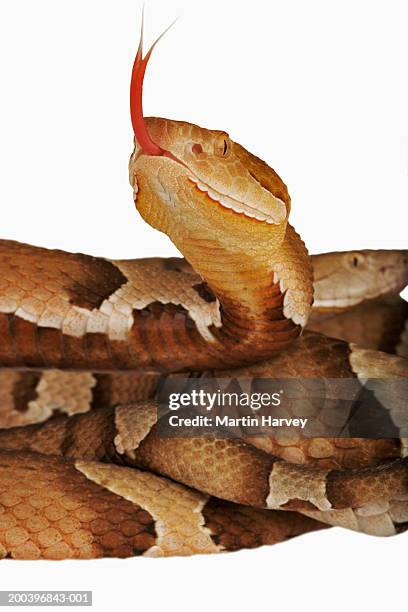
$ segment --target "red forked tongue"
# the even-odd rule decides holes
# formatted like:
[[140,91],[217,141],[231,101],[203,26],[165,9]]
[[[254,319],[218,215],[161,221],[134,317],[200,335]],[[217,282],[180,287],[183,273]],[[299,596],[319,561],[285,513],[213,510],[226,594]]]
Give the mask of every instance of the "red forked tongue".
[[160,35],[152,45],[143,59],[143,25],[144,21],[142,13],[142,20],[140,41],[133,67],[130,88],[130,104],[131,118],[135,137],[143,152],[150,155],[162,155],[166,152],[152,140],[147,130],[143,115],[143,105],[142,101],[143,87],[143,82],[147,64],[155,46],[164,35],[172,26],[174,22]]

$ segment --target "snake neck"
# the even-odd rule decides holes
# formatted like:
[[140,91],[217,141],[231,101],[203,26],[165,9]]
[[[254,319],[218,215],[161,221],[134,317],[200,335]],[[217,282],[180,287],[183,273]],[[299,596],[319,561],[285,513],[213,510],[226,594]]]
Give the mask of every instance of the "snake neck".
[[313,291],[312,269],[309,256],[304,244],[292,227],[288,226],[284,240],[277,245],[274,241],[263,243],[261,250],[257,244],[250,245],[248,252],[230,251],[216,243],[211,243],[198,239],[184,249],[187,259],[204,280],[209,290],[208,299],[218,300],[219,304],[221,326],[212,330],[213,335],[224,347],[233,341],[235,345],[240,345],[242,355],[248,350],[252,359],[264,359],[274,351],[282,349],[300,334],[302,328],[306,323],[311,306]]
[[264,324],[269,320],[268,311],[268,301],[275,292],[274,272],[267,258],[262,261],[229,253],[216,245],[212,244],[205,247],[201,245],[197,250],[199,262],[195,261],[193,266],[203,279],[208,287],[213,299],[218,299],[224,319],[242,321],[249,318],[256,325]]

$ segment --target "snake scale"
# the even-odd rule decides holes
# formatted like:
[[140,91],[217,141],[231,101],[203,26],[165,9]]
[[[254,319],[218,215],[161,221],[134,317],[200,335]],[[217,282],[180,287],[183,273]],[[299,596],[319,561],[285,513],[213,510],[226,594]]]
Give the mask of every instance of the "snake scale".
[[[141,40],[131,75],[131,117],[136,138],[128,170],[137,209],[147,223],[167,235],[186,258],[124,260],[118,261],[45,249],[4,240],[0,244],[0,558],[47,559],[182,555],[231,551],[273,543],[334,524],[374,535],[392,535],[408,528],[408,455],[401,398],[396,396],[386,415],[396,435],[385,437],[336,436],[331,414],[310,402],[304,387],[308,379],[354,381],[361,392],[367,379],[393,379],[404,394],[408,370],[408,305],[398,295],[408,283],[408,251],[360,251],[310,256],[302,240],[288,222],[291,204],[287,188],[275,171],[221,131],[209,130],[184,122],[142,116],[143,77],[153,46],[144,58]],[[304,400],[300,405],[285,407],[289,414],[314,416],[317,435],[292,437],[202,434],[173,438],[163,435],[156,399],[161,381],[182,375],[199,380],[281,378],[299,383]],[[349,416],[337,411],[347,425]]]

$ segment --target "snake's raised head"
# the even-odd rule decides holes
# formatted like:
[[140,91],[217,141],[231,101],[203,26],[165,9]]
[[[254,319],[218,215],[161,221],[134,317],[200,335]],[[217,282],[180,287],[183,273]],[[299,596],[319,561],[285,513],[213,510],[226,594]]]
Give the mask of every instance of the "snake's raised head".
[[277,243],[284,238],[290,205],[290,199],[285,185],[276,173],[265,163],[231,140],[226,132],[206,129],[193,124],[167,119],[143,116],[142,101],[143,80],[147,63],[156,42],[143,58],[141,41],[134,64],[131,85],[131,114],[135,137],[135,148],[130,160],[130,181],[134,189],[136,205],[143,218],[152,226],[168,234],[175,244],[184,252],[187,236],[233,251],[251,243],[262,249],[262,243],[274,239]]

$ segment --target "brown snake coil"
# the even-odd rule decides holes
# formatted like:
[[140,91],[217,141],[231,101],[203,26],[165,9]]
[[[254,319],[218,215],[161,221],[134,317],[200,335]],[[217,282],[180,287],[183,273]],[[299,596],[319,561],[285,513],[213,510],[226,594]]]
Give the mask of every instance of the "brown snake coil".
[[[408,251],[365,251],[309,256],[302,240],[288,222],[291,203],[285,184],[267,164],[230,139],[226,133],[166,119],[142,118],[141,92],[146,62],[140,48],[134,65],[131,90],[135,148],[128,166],[137,208],[147,223],[167,234],[187,259],[114,261],[0,240],[0,558],[47,559],[182,555],[230,551],[273,543],[332,524],[376,535],[392,535],[408,528],[408,434],[405,404],[408,364],[407,304],[397,295],[408,283]],[[247,435],[245,430],[224,436],[215,431],[168,437],[156,401],[162,384],[175,383],[184,377],[215,385],[218,380],[243,381],[250,388],[263,378],[291,380],[303,401],[284,405],[286,417],[314,419],[314,436]],[[385,402],[381,392],[372,392],[368,409],[378,409],[393,435],[364,437],[354,430],[352,416],[361,410],[366,379],[394,380],[391,401]],[[351,381],[357,394],[346,411],[335,399],[335,409],[314,402],[307,392],[309,382],[319,380],[334,394],[338,384]]]

